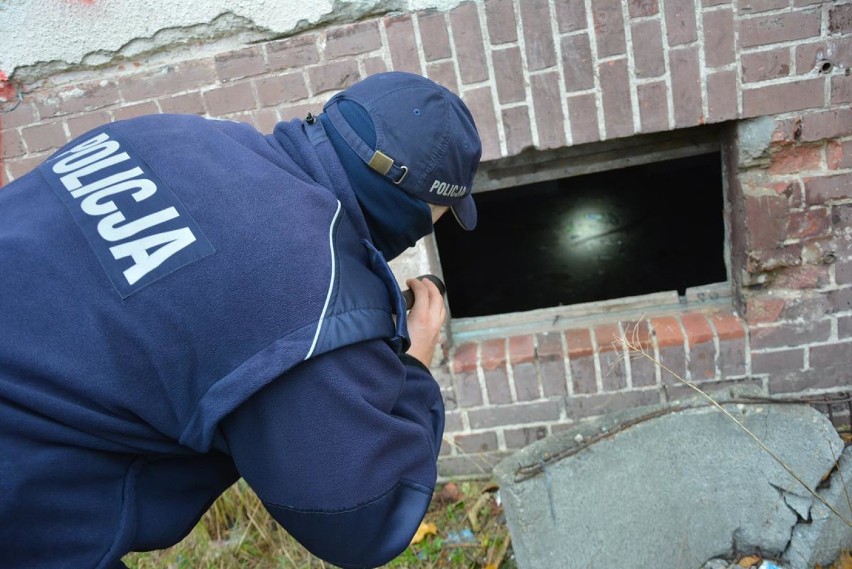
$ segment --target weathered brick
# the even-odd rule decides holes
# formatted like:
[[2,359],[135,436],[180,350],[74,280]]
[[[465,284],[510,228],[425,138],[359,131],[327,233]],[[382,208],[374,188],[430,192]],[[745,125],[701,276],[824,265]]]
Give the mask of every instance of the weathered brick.
[[453,40],[456,48],[457,62],[462,83],[470,84],[488,80],[488,69],[486,64],[483,38],[480,24],[477,4],[472,2],[466,2],[451,10],[450,15]]
[[571,376],[574,394],[585,393],[593,393],[598,392],[595,366],[594,355],[586,355],[588,356],[574,357],[570,358],[569,364],[571,372]]
[[796,174],[805,171],[821,169],[822,155],[822,145],[806,144],[787,146],[779,147],[772,155],[772,161],[768,169],[770,175]]
[[306,99],[309,95],[304,76],[301,72],[294,73],[276,74],[267,78],[255,80],[255,84],[259,103],[261,107],[277,106],[283,102],[292,102]]
[[55,121],[33,126],[22,128],[22,135],[29,153],[58,149],[66,143],[66,136],[61,122]]
[[[383,58],[378,56],[374,57],[368,57],[363,60],[364,69],[367,76],[387,72],[388,68]],[[455,80],[453,75],[453,81],[445,84],[448,87],[455,84]]]
[[829,208],[811,208],[803,211],[791,212],[788,221],[788,238],[795,239],[801,239],[828,236],[831,234],[831,222]]
[[360,78],[357,61],[353,60],[341,60],[314,67],[308,68],[308,78],[311,90],[314,95],[333,90],[339,90],[344,89],[357,82]]
[[457,94],[459,93],[455,71],[455,67],[453,61],[449,60],[427,64],[427,77]]
[[838,141],[828,141],[826,148],[826,159],[828,168],[832,170],[852,168],[852,140],[842,142]]
[[603,102],[606,137],[608,139],[628,136],[634,133],[633,124],[632,106],[630,98],[630,85],[626,58],[602,63],[599,67],[601,89]]
[[504,431],[504,440],[508,449],[518,449],[523,448],[533,443],[546,437],[548,433],[545,426],[527,427],[520,429],[508,429]]
[[393,69],[397,71],[405,71],[420,74],[422,73],[417,42],[414,31],[414,26],[411,14],[397,14],[385,18],[384,23],[387,36],[388,48],[390,53]]
[[782,196],[762,194],[764,195],[745,195],[745,224],[748,231],[747,239],[749,248],[753,250],[769,249],[777,247],[786,237],[788,210],[788,203]]
[[668,129],[668,116],[667,87],[664,81],[644,84],[637,86],[637,97],[639,104],[641,132],[646,133],[663,131]]
[[852,4],[838,4],[832,5],[829,9],[829,33],[834,34],[845,34],[852,33]]
[[[112,122],[112,116],[106,111],[102,110],[67,118],[65,122],[69,133],[69,140],[78,137],[95,128]],[[154,109],[156,113],[156,105]]]
[[665,73],[665,64],[662,40],[661,24],[659,20],[643,20],[632,23],[632,33],[634,64],[635,73],[638,78],[658,77]]
[[570,398],[566,401],[566,409],[568,417],[576,421],[583,418],[608,414],[627,409],[659,403],[659,393],[655,390],[637,390],[627,392],[582,396]]
[[830,101],[832,105],[848,104],[852,103],[852,75],[836,75],[831,77],[831,90]]
[[12,129],[17,127],[30,125],[38,121],[38,116],[35,104],[25,99],[21,102],[12,110],[8,110],[1,115],[2,125],[2,129]]
[[542,387],[544,397],[548,397],[563,396],[567,394],[565,369],[563,360],[543,360],[539,363]]
[[824,78],[817,78],[742,90],[743,117],[750,117],[788,112],[805,109],[822,107],[824,103]]
[[232,83],[203,93],[206,105],[209,111],[212,116],[220,116],[256,108],[252,86],[248,81],[241,83]]
[[594,87],[594,71],[588,34],[580,34],[572,36],[567,36],[562,39],[562,59],[566,88],[568,92],[587,90]]
[[299,103],[295,104],[285,104],[277,107],[281,120],[304,119],[310,113],[316,116],[322,112],[322,104],[314,103]]
[[645,17],[652,16],[659,13],[659,9],[658,0],[627,0],[628,6],[628,13],[631,18]]
[[154,101],[148,101],[146,102],[123,106],[113,111],[112,116],[114,121],[124,120],[136,117],[159,113],[160,111],[157,105]]
[[530,77],[533,102],[535,112],[538,137],[538,148],[544,150],[564,147],[566,143],[564,127],[565,122],[561,102],[561,93],[559,85],[559,78],[556,72],[547,73],[534,75]]
[[790,48],[779,48],[772,50],[742,54],[740,57],[743,82],[746,83],[764,81],[789,76],[791,67],[790,62]]
[[243,49],[229,52],[218,55],[214,58],[215,66],[219,79],[224,82],[231,81],[261,74],[267,71],[264,55],[260,46],[253,46]]
[[810,10],[806,11],[796,11],[763,16],[758,16],[739,19],[737,23],[739,44],[740,48],[756,47],[776,43],[807,39],[820,36],[820,14],[818,10]]
[[[657,385],[656,370],[657,364],[649,358],[635,353],[630,356],[629,362],[632,378],[632,387],[649,387]],[[648,356],[654,357],[654,353],[652,349],[647,351]]]
[[486,475],[491,472],[496,464],[511,454],[509,451],[495,451],[495,452],[443,457],[438,461],[438,475],[442,477],[450,478],[473,475],[480,476]]
[[778,350],[769,352],[752,352],[751,356],[752,364],[752,373],[757,374],[776,374],[804,369],[804,348],[795,348],[793,349]]
[[587,142],[594,142],[601,139],[598,123],[597,110],[597,102],[594,94],[586,94],[576,96],[568,97],[568,105],[573,144],[579,144]]
[[686,355],[683,346],[679,346],[668,346],[659,348],[659,361],[662,365],[661,372],[661,378],[663,382],[671,379],[672,372],[683,378],[686,378]]
[[509,359],[512,364],[517,364],[533,362],[536,358],[536,353],[533,336],[528,335],[516,336],[508,338],[508,345]]
[[557,19],[558,28],[560,33],[567,33],[586,29],[588,25],[585,10],[584,2],[573,2],[568,1],[564,2],[554,2]]
[[852,338],[852,316],[847,316],[845,317],[838,317],[837,321],[838,333],[838,338]]
[[443,392],[450,392],[454,400],[454,394],[451,393],[453,388],[452,379],[452,374],[448,366],[432,366],[431,370],[434,378]]
[[518,401],[531,401],[541,398],[536,368],[534,363],[523,363],[513,366],[513,376],[516,396]]
[[465,434],[457,434],[454,438],[454,442],[459,452],[466,453],[476,453],[497,450],[497,440],[496,433],[492,432],[485,433]]
[[458,405],[462,407],[470,407],[483,405],[483,395],[476,372],[463,372],[454,374],[454,386]]
[[574,329],[565,331],[565,336],[568,354],[568,358],[580,357],[590,355],[594,353],[594,348],[589,329]]
[[556,56],[548,0],[526,0],[519,3],[525,44],[525,50],[528,69],[532,71],[550,68],[556,64]]
[[708,322],[706,317],[703,313],[695,312],[683,313],[680,318],[686,333],[687,344],[690,348],[702,343],[711,342],[713,338],[713,331]]
[[561,334],[557,332],[545,332],[536,335],[537,345],[537,355],[539,359],[555,359],[562,360],[564,357],[562,347]]
[[696,12],[694,0],[667,0],[664,3],[668,42],[668,46],[673,46],[695,42],[697,40],[696,19]]
[[820,288],[829,284],[829,268],[825,265],[803,265],[798,267],[788,267],[777,270],[774,276],[773,283],[773,287],[777,289],[784,289],[799,290]]
[[[457,410],[453,411],[447,411],[445,414],[445,433],[454,433],[463,430],[463,415],[462,411]],[[450,445],[443,445],[448,447]]]
[[715,331],[717,337],[721,340],[726,340],[741,339],[745,337],[744,323],[742,319],[730,312],[724,311],[716,312],[709,315],[709,319]]
[[738,13],[744,15],[757,13],[789,7],[789,0],[738,0],[737,4]]
[[601,373],[601,382],[603,391],[616,391],[625,389],[627,386],[626,366],[623,360],[624,353],[620,350],[616,351],[609,350],[598,353]]
[[505,49],[492,51],[492,55],[498,99],[501,104],[523,101],[526,97],[524,71],[521,59],[520,49],[516,46]]
[[818,204],[822,204],[829,200],[846,199],[852,197],[852,173],[839,173],[825,176],[805,178],[805,195],[806,203],[810,205]]
[[770,394],[783,393],[795,393],[824,390],[839,387],[849,387],[849,364],[837,364],[824,367],[792,372],[783,372],[769,376],[768,386]]
[[202,95],[198,92],[189,92],[184,94],[167,97],[159,100],[160,107],[163,113],[190,114],[205,114],[206,112]]
[[745,375],[746,371],[746,349],[744,337],[739,339],[723,340],[719,340],[718,365],[722,377],[732,377]]
[[418,22],[425,60],[428,62],[450,58],[452,54],[447,23],[444,12],[432,11],[422,12],[418,14]]
[[626,53],[625,26],[622,11],[621,0],[596,0],[592,5],[592,15],[594,23],[597,43],[597,58],[603,58]]
[[270,70],[299,69],[319,62],[320,60],[317,44],[318,35],[314,33],[269,42],[264,45]]
[[329,58],[333,58],[368,53],[381,48],[381,40],[377,20],[370,20],[347,25],[332,27],[326,35],[325,55]]
[[690,349],[688,361],[688,368],[689,376],[692,381],[706,381],[716,378],[715,365],[715,348],[712,341],[693,345]]
[[[0,159],[5,160],[15,157],[23,156],[26,152],[21,134],[15,129],[0,130]],[[0,162],[1,167],[3,162]]]
[[520,154],[524,150],[533,146],[530,118],[527,106],[519,106],[506,109],[502,111],[502,118],[506,141],[507,151],[509,156]]
[[64,87],[42,96],[37,96],[35,100],[39,115],[44,119],[67,114],[86,112],[106,107],[120,102],[119,90],[115,82],[111,80],[103,80],[99,81]]
[[[728,392],[735,387],[741,388],[745,386],[749,386],[753,389],[763,392],[763,383],[761,378],[747,378],[729,379],[725,380],[702,382],[701,389],[707,393],[711,394],[722,392]],[[676,381],[664,387],[668,401],[676,401],[684,399],[694,399],[699,394],[690,387],[682,383]]]
[[500,338],[498,339],[493,339],[482,342],[480,350],[480,358],[481,364],[484,370],[492,370],[501,367],[505,367],[507,362],[506,345],[505,339]]
[[848,135],[852,121],[852,108],[842,108],[808,113],[801,117],[801,121],[798,130],[799,133],[798,138],[801,142],[807,142],[833,138]]
[[48,156],[45,155],[41,155],[37,156],[30,156],[20,157],[6,162],[7,180],[10,181],[20,178],[34,169]]
[[473,89],[465,92],[462,97],[472,114],[482,141],[482,160],[487,161],[501,156],[497,128],[497,122],[490,87],[482,87],[477,89]]
[[167,95],[214,85],[216,81],[216,72],[212,60],[203,60],[189,61],[163,67],[150,73],[138,74],[119,78],[118,88],[124,101],[130,102],[151,99],[160,99]]
[[661,317],[657,318],[652,318],[650,322],[652,329],[652,333],[656,338],[657,344],[660,348],[672,346],[683,348],[684,342],[684,336],[678,320],[673,317]]
[[800,75],[810,75],[820,73],[826,61],[834,63],[852,61],[852,35],[845,38],[833,38],[829,40],[797,42],[795,46],[795,59],[796,73]]
[[623,337],[622,332],[618,324],[605,324],[594,328],[595,341],[599,352],[609,352],[621,350],[620,341]]
[[816,322],[794,323],[784,323],[751,329],[751,349],[760,349],[793,346],[809,343],[826,341],[830,335],[830,323],[826,320]]
[[852,288],[841,288],[843,289],[832,290],[827,293],[826,296],[830,304],[832,312],[847,312],[852,309]]
[[471,429],[481,429],[499,426],[552,421],[559,418],[560,410],[560,404],[556,401],[544,401],[529,403],[520,403],[504,406],[494,406],[486,408],[470,410],[468,414]]
[[735,62],[735,43],[733,10],[724,9],[704,13],[703,18],[705,62],[708,67],[721,67]]
[[512,0],[486,0],[485,5],[487,26],[491,44],[496,45],[507,43],[516,42],[518,38],[517,33],[517,24]]
[[700,72],[697,45],[691,47],[670,51],[669,56],[671,71],[671,77],[675,126],[679,128],[698,125],[703,123],[702,96]]

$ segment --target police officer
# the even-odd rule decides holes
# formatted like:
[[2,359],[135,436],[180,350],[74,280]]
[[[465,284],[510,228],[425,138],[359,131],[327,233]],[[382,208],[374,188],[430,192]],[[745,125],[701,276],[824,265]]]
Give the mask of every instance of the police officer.
[[433,222],[449,209],[466,230],[475,227],[476,212],[470,191],[482,149],[471,114],[459,98],[426,78],[402,72],[373,75],[331,98],[320,117],[279,123],[267,137],[245,124],[178,115],[147,116],[102,126],[72,141],[31,173],[0,189],[0,566],[7,568],[115,568],[127,552],[167,547],[183,539],[219,494],[242,475],[275,519],[314,554],[341,567],[369,567],[388,562],[406,547],[424,515],[433,491],[445,415],[439,389],[428,369],[445,315],[443,298],[431,282],[410,280],[416,303],[408,314],[387,262],[431,231]]

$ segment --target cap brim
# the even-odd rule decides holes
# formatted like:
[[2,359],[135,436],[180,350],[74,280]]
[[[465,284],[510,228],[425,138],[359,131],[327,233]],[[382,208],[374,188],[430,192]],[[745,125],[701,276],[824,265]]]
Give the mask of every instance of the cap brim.
[[451,207],[451,211],[459,224],[462,228],[469,231],[475,229],[477,222],[477,211],[472,194],[469,194],[461,201]]

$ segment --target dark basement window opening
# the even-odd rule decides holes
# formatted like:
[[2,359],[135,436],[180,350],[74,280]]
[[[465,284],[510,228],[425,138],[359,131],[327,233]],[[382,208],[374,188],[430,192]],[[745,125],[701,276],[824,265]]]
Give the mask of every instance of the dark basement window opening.
[[480,220],[476,231],[464,232],[448,215],[436,225],[436,239],[453,319],[471,318],[609,300],[675,290],[681,298],[689,289],[726,281],[721,154],[716,152],[475,194]]

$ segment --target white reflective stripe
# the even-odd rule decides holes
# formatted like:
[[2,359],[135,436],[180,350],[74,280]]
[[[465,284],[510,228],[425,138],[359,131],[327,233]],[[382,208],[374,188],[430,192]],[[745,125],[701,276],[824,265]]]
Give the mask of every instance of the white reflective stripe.
[[332,293],[334,284],[336,267],[335,258],[335,254],[333,238],[333,232],[336,222],[341,210],[341,203],[338,199],[337,205],[337,209],[330,225],[329,232],[329,243],[331,258],[331,273],[329,285],[324,306],[322,310],[312,344],[307,354],[304,359],[306,360],[311,357],[316,346],[328,307]]

